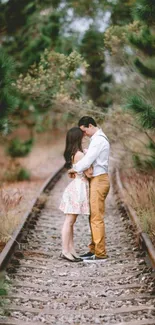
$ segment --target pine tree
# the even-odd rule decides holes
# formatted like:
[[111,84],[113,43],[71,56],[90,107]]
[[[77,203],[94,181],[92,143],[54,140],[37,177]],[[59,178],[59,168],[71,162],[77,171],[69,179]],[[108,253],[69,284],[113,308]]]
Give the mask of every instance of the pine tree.
[[[34,12],[36,13],[30,17],[27,27],[27,31],[25,32],[25,36],[23,39],[23,48],[24,48],[21,54],[21,60],[23,63],[23,70],[27,70],[33,63],[38,62],[39,62],[41,55],[44,51],[46,49],[51,49],[56,48],[59,40],[59,35],[61,23],[60,22],[60,17],[59,13],[55,12],[53,12],[49,15],[45,16],[41,16],[38,20],[38,12]],[[20,43],[20,39],[18,38],[19,43]],[[34,26],[33,30],[32,26]],[[32,36],[34,35],[35,37]]]
[[149,26],[153,26],[155,23],[155,5],[154,0],[137,0],[135,5],[133,9],[133,11],[135,19],[141,20]]
[[46,48],[54,48],[57,46],[57,42],[59,38],[60,24],[60,14],[55,8],[60,4],[60,0],[55,0],[51,6],[51,1],[47,0],[43,2],[40,0],[21,0],[19,5],[18,0],[11,0],[4,4],[2,4],[0,0],[0,8],[3,5],[2,23],[0,24],[1,42],[3,46],[6,50],[9,55],[13,56],[16,62],[16,67],[19,72],[23,72],[27,70],[29,66],[36,62],[39,62],[41,54],[43,53]]
[[26,6],[27,6],[33,1],[31,0],[19,0],[21,1],[15,0],[10,0],[6,2],[4,2],[1,0],[0,0],[1,16],[3,18],[2,23],[0,26],[0,28],[5,28],[5,33],[9,35],[12,35],[23,26],[26,22],[26,16],[27,14],[25,10]]
[[122,26],[131,22],[132,20],[132,16],[131,5],[133,5],[136,0],[119,0],[115,1],[107,1],[108,5],[109,3],[109,8],[111,12],[111,20],[113,25],[117,25]]
[[[102,47],[103,49],[103,44],[104,34],[100,32],[94,27],[90,27],[85,33],[81,43],[80,50],[80,51],[82,55],[86,60],[89,65],[88,70],[88,77],[86,83],[87,88],[86,91],[89,96],[95,103],[104,107],[107,107],[110,103],[110,98],[108,92],[108,88],[107,84],[111,81],[111,76],[106,74],[104,70],[105,66],[105,60],[103,54]],[[104,85],[105,82],[105,87]]]
[[[150,130],[154,131],[155,129],[155,70],[155,34],[154,30],[155,18],[155,0],[137,0],[133,10],[134,17],[143,23],[142,31],[139,31],[138,35],[132,34],[129,38],[131,43],[139,52],[139,57],[136,57],[134,63],[139,72],[144,78],[144,84],[146,79],[148,85],[142,89],[138,90],[136,94],[130,96],[126,107],[132,110],[136,115],[141,125],[145,131]],[[138,166],[142,168],[148,167],[155,168],[155,144],[154,140],[150,136],[150,141],[148,147],[150,149],[150,153],[151,159],[142,161],[138,156],[135,157],[135,161]]]
[[3,49],[0,49],[0,131],[3,132],[7,132],[9,128],[9,124],[8,121],[9,115],[15,108],[17,104],[17,99],[14,94],[15,94],[15,90],[13,86],[14,67],[14,63],[11,58],[7,55]]

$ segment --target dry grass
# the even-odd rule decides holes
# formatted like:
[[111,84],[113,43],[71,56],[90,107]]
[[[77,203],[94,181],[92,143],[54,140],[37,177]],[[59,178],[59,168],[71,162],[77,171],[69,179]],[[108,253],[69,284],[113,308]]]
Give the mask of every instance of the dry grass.
[[[155,137],[154,132],[150,130],[144,131],[137,122],[135,116],[128,112],[123,112],[119,105],[108,111],[105,119],[102,124],[103,129],[106,134],[109,138],[111,143],[111,161],[113,165],[121,170],[122,182],[126,189],[126,199],[129,204],[134,208],[139,218],[142,229],[149,234],[153,242],[155,243],[155,170],[154,175],[146,174],[138,172],[135,168],[133,157],[133,154],[137,154],[143,159],[150,159],[150,152],[147,146],[149,142],[149,136],[155,141]],[[149,173],[153,173],[150,169]]]
[[40,206],[45,205],[46,201],[47,203],[47,198],[48,198],[46,193],[42,193],[38,199],[37,204],[37,206]]
[[0,241],[4,243],[8,241],[9,238],[11,238],[11,235],[14,229],[15,229],[19,222],[19,218],[18,214],[14,214],[14,209],[17,209],[20,205],[22,199],[22,195],[18,188],[16,189],[8,191],[1,189],[0,192],[0,204],[1,208],[0,213]]
[[[33,201],[38,195],[40,189],[45,181],[50,175],[54,173],[56,169],[64,163],[63,155],[64,145],[64,133],[61,134],[59,129],[59,133],[58,131],[47,132],[46,134],[38,135],[36,136],[36,140],[32,151],[27,157],[19,158],[17,162],[16,167],[20,164],[25,168],[30,170],[31,174],[31,181],[11,182],[4,182],[4,175],[6,171],[10,171],[10,159],[6,156],[5,151],[5,143],[0,142],[0,182],[3,189],[1,193],[0,204],[1,209],[0,216],[0,250],[1,252],[6,243],[11,237],[13,232],[21,222],[24,215],[31,206]],[[13,135],[25,140],[28,136],[27,132],[21,127],[17,134]],[[45,194],[40,199],[39,204],[41,205],[45,203]],[[22,199],[18,202],[17,198],[22,192]]]
[[142,229],[150,235],[153,242],[155,242],[155,179],[154,175],[150,175],[146,174],[138,173],[134,170],[131,170],[130,172],[122,174],[122,179],[124,186],[125,184],[126,192],[126,197],[127,201],[135,210],[139,218]]

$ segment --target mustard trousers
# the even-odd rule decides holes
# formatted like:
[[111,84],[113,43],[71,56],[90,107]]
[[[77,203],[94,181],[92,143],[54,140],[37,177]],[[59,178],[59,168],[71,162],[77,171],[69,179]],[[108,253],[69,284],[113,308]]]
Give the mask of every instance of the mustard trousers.
[[105,240],[105,227],[104,220],[105,204],[105,200],[110,188],[110,185],[109,178],[108,174],[101,174],[103,175],[96,176],[90,179],[90,185],[90,225],[92,240],[89,246],[90,251],[98,257],[102,258],[102,257],[106,255]]

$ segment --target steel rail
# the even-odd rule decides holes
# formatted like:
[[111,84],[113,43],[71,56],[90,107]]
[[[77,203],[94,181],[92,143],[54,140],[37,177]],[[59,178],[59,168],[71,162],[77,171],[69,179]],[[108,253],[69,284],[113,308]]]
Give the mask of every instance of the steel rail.
[[121,181],[120,174],[119,170],[117,168],[115,171],[115,176],[116,184],[118,191],[120,202],[122,204],[135,227],[138,233],[139,239],[139,247],[147,252],[148,255],[151,262],[152,268],[155,269],[155,248],[152,243],[147,233],[145,233],[142,229],[140,225],[138,216],[137,215],[135,210],[126,202],[125,197],[125,193],[123,185]]
[[32,200],[30,207],[29,207],[27,212],[24,214],[21,222],[17,228],[13,233],[11,237],[0,254],[0,271],[4,270],[4,269],[9,261],[15,249],[19,244],[23,234],[22,234],[24,230],[26,230],[31,219],[33,213],[33,209],[37,206],[38,201],[41,194],[46,192],[47,190],[51,190],[54,186],[55,184],[60,178],[62,174],[65,170],[64,165],[61,167],[44,182],[37,195],[37,197]]

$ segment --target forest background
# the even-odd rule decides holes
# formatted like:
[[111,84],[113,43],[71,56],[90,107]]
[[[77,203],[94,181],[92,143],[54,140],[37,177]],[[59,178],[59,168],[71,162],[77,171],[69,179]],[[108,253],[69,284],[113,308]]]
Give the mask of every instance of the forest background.
[[[148,232],[153,242],[155,241],[155,137],[155,0],[43,0],[0,0],[0,132],[1,170],[0,174],[1,184],[1,190],[0,197],[2,209],[0,223],[0,238],[2,245],[9,239],[14,229],[20,221],[20,214],[14,214],[14,209],[20,205],[24,191],[22,195],[19,190],[14,191],[19,181],[23,184],[23,189],[30,189],[34,179],[31,169],[27,169],[29,156],[36,157],[36,147],[47,144],[46,152],[55,140],[55,135],[59,136],[64,134],[69,127],[75,124],[79,117],[86,115],[91,115],[97,120],[110,140],[111,144],[111,157],[114,167],[120,168],[122,180],[126,190],[126,199],[136,211],[144,231]],[[5,193],[4,188],[11,190]],[[25,202],[30,198],[26,196]]]

